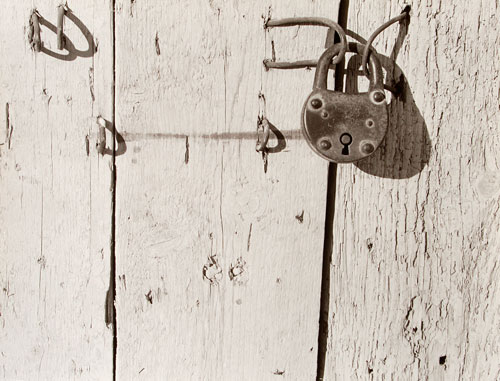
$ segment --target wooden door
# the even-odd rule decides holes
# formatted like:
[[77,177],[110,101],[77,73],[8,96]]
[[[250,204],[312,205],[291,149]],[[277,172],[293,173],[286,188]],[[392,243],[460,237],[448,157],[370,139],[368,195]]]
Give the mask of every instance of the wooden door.
[[11,380],[111,379],[113,374],[113,332],[110,319],[105,320],[106,296],[111,295],[110,284],[111,184],[110,155],[99,156],[95,148],[98,132],[97,115],[109,118],[112,108],[112,36],[109,22],[111,13],[110,2],[98,0],[72,3],[64,23],[67,49],[57,50],[56,29],[59,2],[47,0],[36,1],[36,9],[40,16],[42,49],[38,54],[30,46],[30,20],[34,5],[25,1],[9,2],[2,5],[2,21],[0,25],[0,97],[2,126],[0,140],[0,379]]
[[[378,52],[389,59],[382,59],[391,78],[404,78],[404,91],[400,99],[392,99],[389,108],[390,124],[384,145],[371,159],[353,166],[338,166],[330,287],[328,353],[326,357],[325,380],[365,379],[497,380],[500,376],[500,344],[499,224],[500,178],[497,173],[499,164],[499,62],[498,1],[449,2],[433,1],[411,1],[411,18],[408,26],[395,26],[383,33],[374,43]],[[349,0],[347,28],[366,37],[383,22],[400,13],[405,4],[396,1]]]
[[[317,59],[331,36],[322,27],[263,28],[266,19],[297,16],[319,16],[341,21],[351,39],[365,40],[378,25],[401,12],[405,4],[399,1],[356,0],[289,2],[283,0],[231,1],[95,0],[68,4],[64,25],[66,50],[56,48],[57,1],[39,0],[32,4],[10,2],[3,7],[6,21],[0,23],[0,124],[0,284],[0,379],[179,380],[273,380],[456,379],[495,380],[500,378],[500,307],[498,274],[500,177],[498,171],[500,71],[497,2],[490,0],[471,2],[411,1],[411,22],[388,28],[374,43],[383,63],[386,79],[403,85],[400,97],[389,94],[389,130],[383,145],[371,158],[353,165],[331,165],[314,155],[300,134],[300,111],[313,82],[314,70],[266,70],[262,63],[265,58],[280,60]],[[363,90],[367,79],[359,78],[359,57],[346,57],[346,70],[330,75],[330,88],[344,86],[346,91]],[[257,122],[264,116],[272,125],[267,161],[255,149]],[[33,6],[42,18],[42,52],[32,51],[29,34]],[[105,133],[107,143],[102,155],[96,147]],[[102,116],[107,131],[100,132],[97,117]]]
[[[161,3],[153,1],[131,2],[120,1],[117,6],[116,26],[117,128],[127,144],[126,153],[117,157],[117,299],[118,333],[117,374],[120,379],[273,379],[280,375],[295,379],[315,379],[318,350],[318,328],[328,165],[317,159],[300,137],[300,113],[303,100],[312,87],[313,72],[266,71],[262,63],[264,58],[295,59],[319,55],[324,48],[328,30],[314,27],[266,31],[263,24],[267,18],[305,15],[325,15],[336,20],[339,2],[308,3],[291,6],[286,1]],[[267,165],[255,150],[257,119],[264,115],[281,134],[279,141],[273,139]]]

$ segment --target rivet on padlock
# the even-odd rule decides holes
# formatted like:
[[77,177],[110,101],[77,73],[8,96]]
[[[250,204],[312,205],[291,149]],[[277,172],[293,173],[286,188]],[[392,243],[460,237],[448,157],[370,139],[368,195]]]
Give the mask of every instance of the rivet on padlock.
[[[388,120],[381,65],[375,53],[370,55],[369,68],[369,89],[368,93],[350,94],[327,89],[327,76],[330,62],[341,50],[341,44],[335,44],[324,52],[319,60],[315,75],[313,90],[305,102],[302,114],[302,127],[305,138],[313,150],[320,156],[330,161],[338,163],[348,163],[358,161],[371,155],[380,145],[386,134]],[[362,54],[364,49],[363,45],[351,42],[347,45],[350,53]]]

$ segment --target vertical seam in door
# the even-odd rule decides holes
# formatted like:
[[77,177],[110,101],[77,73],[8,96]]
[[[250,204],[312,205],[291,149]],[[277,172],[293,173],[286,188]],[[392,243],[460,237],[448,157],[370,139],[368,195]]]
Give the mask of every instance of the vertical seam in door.
[[112,205],[111,220],[110,264],[110,287],[112,294],[112,308],[113,312],[112,316],[113,346],[112,354],[113,358],[113,381],[116,381],[117,349],[117,332],[116,301],[116,253],[115,249],[116,227],[116,184],[117,180],[116,163],[116,90],[116,29],[115,20],[116,0],[111,0],[111,23],[112,45],[112,99],[111,106],[112,142],[112,147],[111,170],[112,174],[111,183],[111,201]]
[[[326,197],[325,229],[324,238],[322,274],[320,304],[319,329],[318,338],[318,350],[316,380],[321,381],[324,379],[324,375],[326,362],[329,326],[330,281],[330,267],[332,258],[333,244],[333,225],[335,214],[336,186],[337,180],[337,164],[330,163],[328,169],[328,179]],[[338,15],[338,24],[346,30],[347,24],[347,20],[349,0],[340,0]],[[344,61],[340,61],[335,68],[335,83],[334,87],[336,91],[343,91]],[[335,36],[335,43],[339,42],[337,34]]]

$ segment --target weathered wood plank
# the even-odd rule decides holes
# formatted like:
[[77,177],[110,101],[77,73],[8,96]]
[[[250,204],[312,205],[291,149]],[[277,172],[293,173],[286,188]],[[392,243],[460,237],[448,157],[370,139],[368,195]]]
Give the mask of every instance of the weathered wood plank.
[[[299,5],[281,1],[262,1],[242,3],[207,1],[161,3],[152,1],[133,2],[119,1],[117,11],[117,127],[126,140],[127,152],[117,158],[117,297],[118,343],[117,373],[120,379],[266,380],[282,376],[295,380],[314,379],[316,371],[318,328],[327,174],[327,163],[314,156],[299,134],[301,105],[312,86],[313,71],[265,71],[261,61],[272,56],[272,42],[278,60],[318,57],[325,43],[326,29],[305,27],[264,32],[263,18],[313,15],[337,18],[338,2],[310,2]],[[256,118],[263,113],[285,136],[284,149],[270,155],[266,174],[262,159],[255,151]],[[259,105],[259,92],[265,96],[267,106]]]
[[[74,18],[65,17],[65,30],[74,46],[70,51],[81,50],[78,56],[56,49],[56,35],[42,22],[43,49],[39,54],[32,51],[27,37],[32,6],[31,2],[5,2],[2,6],[2,21],[0,25],[0,124],[0,288],[0,378],[9,380],[112,379],[112,332],[105,325],[105,300],[109,279],[109,248],[111,213],[109,156],[102,158],[95,152],[96,128],[95,119],[100,112],[108,119],[111,108],[111,84],[112,64],[109,2],[95,0],[70,4]],[[35,4],[41,16],[52,24],[56,24],[59,1],[39,0]],[[88,38],[99,42],[99,51],[94,55],[84,36],[88,28]]]
[[[330,330],[325,380],[366,379],[453,379],[494,380],[500,377],[499,253],[500,198],[498,112],[500,58],[499,54],[498,1],[445,2],[429,1],[412,1],[411,21],[396,62],[406,77],[404,100],[393,100],[390,108],[391,124],[384,147],[374,157],[357,166],[339,166],[331,275]],[[384,7],[376,0],[350,0],[348,27],[366,37],[380,24],[401,11],[403,3],[399,1],[384,2]],[[375,45],[379,52],[393,56],[399,28],[395,27],[381,35]]]

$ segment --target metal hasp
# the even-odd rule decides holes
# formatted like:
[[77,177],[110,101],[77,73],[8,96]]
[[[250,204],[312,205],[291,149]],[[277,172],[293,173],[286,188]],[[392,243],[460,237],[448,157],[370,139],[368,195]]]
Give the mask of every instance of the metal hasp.
[[[312,26],[322,26],[330,28],[330,30],[334,31],[339,35],[341,48],[340,50],[334,59],[330,64],[335,65],[343,59],[346,52],[347,44],[346,34],[343,28],[337,23],[327,18],[319,17],[294,17],[290,18],[286,18],[273,20],[267,20],[264,27],[266,28],[285,27],[299,26],[303,25]],[[278,62],[266,59],[263,62],[266,69],[274,68],[283,69],[292,69],[316,66],[316,61],[305,60],[290,62]]]
[[[369,56],[369,91],[365,93],[353,94],[348,94],[327,89],[327,75],[331,60],[342,51],[342,44],[335,44],[324,52],[319,60],[315,75],[313,90],[306,100],[302,113],[302,131],[311,148],[321,157],[334,163],[351,163],[368,157],[378,148],[386,135],[388,120],[381,63],[374,53]],[[347,51],[353,53],[361,55],[365,49],[364,45],[352,42],[347,45]]]
[[[302,111],[302,131],[310,147],[321,157],[334,163],[352,163],[372,155],[380,145],[386,135],[388,123],[387,102],[386,104],[384,89],[391,91],[396,97],[402,92],[401,85],[391,86],[383,83],[382,67],[374,49],[371,45],[376,37],[389,26],[399,21],[402,22],[409,19],[410,6],[406,5],[401,14],[377,28],[365,45],[346,41],[346,33],[340,25],[328,19],[313,17],[288,18],[277,20],[268,20],[265,24],[265,28],[301,25],[322,25],[336,31],[341,42],[327,48],[318,61],[306,60],[291,62],[277,62],[273,60],[264,60],[265,69],[292,69],[316,66],[316,70],[313,90],[307,99]],[[329,68],[342,60],[347,51],[362,56],[362,72],[370,81],[368,93],[348,94],[327,89],[327,77]]]

